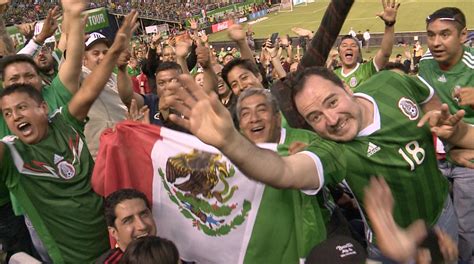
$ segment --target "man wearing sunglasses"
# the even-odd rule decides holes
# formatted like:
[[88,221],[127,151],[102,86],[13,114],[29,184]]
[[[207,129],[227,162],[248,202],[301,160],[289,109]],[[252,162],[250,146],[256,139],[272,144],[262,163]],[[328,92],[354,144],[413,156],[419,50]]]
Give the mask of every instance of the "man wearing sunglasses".
[[[469,98],[474,96],[474,49],[467,47],[463,45],[467,37],[466,20],[465,16],[459,8],[447,7],[436,11],[426,18],[427,28],[427,42],[429,50],[422,58],[419,65],[419,75],[434,88],[442,102],[448,104],[451,114],[462,109],[466,112],[464,119],[465,123],[474,124],[474,104]],[[438,164],[443,174],[453,180],[453,196],[455,210],[459,220],[459,250],[460,260],[466,263],[472,263],[474,240],[474,194],[472,190],[474,186],[474,163],[474,151],[450,148],[447,155],[441,155]],[[443,153],[442,147],[436,150]]]

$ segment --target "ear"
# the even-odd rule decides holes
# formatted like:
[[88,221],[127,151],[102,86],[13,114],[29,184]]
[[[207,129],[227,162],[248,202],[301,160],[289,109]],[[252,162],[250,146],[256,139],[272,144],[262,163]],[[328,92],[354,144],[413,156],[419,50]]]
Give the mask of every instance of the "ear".
[[39,106],[46,115],[48,116],[48,114],[49,110],[48,105],[46,101],[42,101],[44,102],[41,102]]
[[460,40],[461,44],[464,44],[466,42],[468,34],[467,29],[466,27],[462,29],[460,33]]
[[108,230],[109,235],[113,237],[117,242],[119,241],[118,232],[116,228],[114,227],[110,227],[109,225]]

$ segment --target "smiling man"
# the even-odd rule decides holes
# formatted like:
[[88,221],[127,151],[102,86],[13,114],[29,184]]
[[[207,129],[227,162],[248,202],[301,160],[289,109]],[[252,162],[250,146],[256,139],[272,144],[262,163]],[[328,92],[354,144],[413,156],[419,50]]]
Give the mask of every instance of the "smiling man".
[[[388,71],[380,72],[360,87],[361,93],[354,94],[350,91],[344,89],[344,85],[337,76],[326,68],[312,67],[300,72],[293,82],[293,100],[299,112],[317,133],[329,140],[319,140],[310,145],[306,150],[287,157],[281,157],[272,152],[257,148],[240,135],[233,127],[229,115],[217,101],[217,99],[204,94],[198,90],[190,76],[180,76],[180,82],[190,94],[181,93],[173,105],[182,113],[184,117],[173,115],[169,117],[176,123],[181,124],[206,143],[217,147],[246,175],[274,187],[302,189],[309,194],[316,194],[324,184],[335,184],[345,180],[359,202],[363,202],[364,190],[373,175],[379,175],[384,177],[393,190],[395,199],[394,218],[398,225],[405,227],[417,219],[424,219],[428,226],[438,225],[453,237],[457,238],[457,222],[448,193],[448,183],[437,168],[431,132],[427,127],[419,128],[418,123],[423,111],[440,108],[440,104],[430,87],[421,85],[411,77]],[[367,238],[371,243],[369,247],[369,256],[375,260],[386,261],[377,248],[372,234],[368,229]],[[380,89],[381,82],[387,87]]]
[[118,247],[110,250],[98,259],[96,263],[118,263],[129,244],[138,238],[146,236],[156,236],[157,231],[155,222],[151,211],[150,206],[145,194],[133,189],[121,189],[110,194],[105,201],[105,217],[109,233],[116,241]]
[[339,57],[342,64],[342,67],[333,71],[353,90],[385,66],[391,56],[394,39],[394,24],[395,26],[397,12],[400,5],[396,0],[382,0],[383,7],[384,11],[377,15],[385,22],[385,29],[380,51],[378,50],[373,60],[361,64],[362,58],[361,47],[357,38],[350,35],[347,35],[342,38],[338,48]]
[[[466,17],[459,8],[447,7],[436,11],[426,19],[427,41],[429,52],[422,57],[419,66],[419,75],[435,89],[442,102],[447,104],[451,113],[461,110],[465,110],[464,122],[474,125],[474,109],[466,103],[469,94],[474,95],[474,49],[463,46],[467,36]],[[439,160],[439,167],[445,176],[453,179],[453,196],[455,209],[459,219],[459,227],[460,231],[459,244],[460,259],[467,262],[474,262],[474,191],[474,169],[472,169],[472,160],[474,156],[474,150],[454,150],[449,153],[447,157]]]

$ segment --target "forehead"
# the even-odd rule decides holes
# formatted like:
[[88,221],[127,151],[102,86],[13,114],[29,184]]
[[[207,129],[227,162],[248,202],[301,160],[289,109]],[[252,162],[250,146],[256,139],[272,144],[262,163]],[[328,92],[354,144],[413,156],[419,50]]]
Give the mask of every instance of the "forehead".
[[338,86],[332,82],[319,76],[312,75],[305,80],[303,87],[295,96],[295,101],[298,107],[308,104],[317,105],[321,105],[324,100],[332,94],[336,94],[345,93],[344,89]]
[[30,63],[26,62],[16,62],[9,64],[4,71],[5,75],[16,74],[18,73],[29,72],[37,73],[34,66]]
[[446,30],[457,31],[456,23],[458,22],[446,20],[437,19],[427,25],[427,31],[436,31],[434,32]]
[[229,79],[231,79],[231,76],[235,76],[236,78],[241,75],[244,74],[249,74],[256,77],[256,75],[254,73],[247,69],[239,65],[232,68],[232,70],[230,70],[228,76],[229,74]]
[[249,96],[242,100],[241,103],[242,108],[246,107],[247,108],[256,107],[259,105],[264,104],[268,106],[270,106],[270,105],[267,101],[265,95],[255,94],[250,96]]
[[344,45],[357,44],[355,40],[351,38],[346,38],[348,39],[345,39],[341,41],[341,45]]
[[105,43],[100,42],[95,44],[86,51],[86,54],[95,52],[99,51],[100,52],[110,49],[109,48]]
[[116,218],[121,218],[126,217],[137,212],[140,212],[146,209],[147,209],[147,207],[145,203],[142,199],[138,198],[134,198],[132,199],[128,199],[124,200],[116,205],[115,210]]
[[16,105],[21,102],[29,102],[34,101],[27,93],[21,92],[14,92],[10,94],[5,96],[4,96],[0,99],[1,107],[2,110],[8,108],[12,107],[12,106]]
[[157,80],[161,79],[176,78],[180,75],[179,74],[177,70],[173,69],[167,69],[169,70],[164,70],[157,73],[156,78]]

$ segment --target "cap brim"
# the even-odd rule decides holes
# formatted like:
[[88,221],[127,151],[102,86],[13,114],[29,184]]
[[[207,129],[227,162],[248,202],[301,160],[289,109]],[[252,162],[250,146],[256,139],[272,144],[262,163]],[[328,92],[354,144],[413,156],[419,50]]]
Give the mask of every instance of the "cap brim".
[[99,43],[103,43],[108,47],[110,47],[110,43],[109,43],[108,39],[102,38],[98,39],[97,39],[93,41],[88,45],[85,48],[86,51],[89,50],[95,45]]

